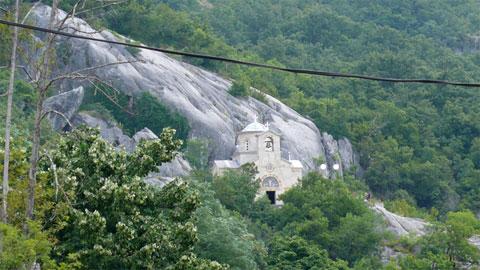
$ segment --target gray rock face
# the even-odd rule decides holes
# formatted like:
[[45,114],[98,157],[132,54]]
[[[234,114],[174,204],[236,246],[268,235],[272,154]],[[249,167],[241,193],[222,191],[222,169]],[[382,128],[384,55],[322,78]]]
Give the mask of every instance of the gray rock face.
[[[49,112],[47,117],[51,123],[53,128],[58,131],[68,127],[68,124],[66,118],[71,122],[72,118],[77,111],[81,104],[84,96],[84,90],[81,86],[74,89],[51,97],[45,100],[44,105],[44,112]],[[59,114],[60,112],[63,116]]]
[[476,235],[468,239],[470,244],[474,245],[476,248],[480,249],[480,236]]
[[359,164],[359,160],[358,156],[354,151],[351,143],[347,138],[343,138],[338,140],[338,151],[341,163],[344,168],[353,168],[353,167],[358,165]]
[[380,256],[381,260],[381,261],[384,265],[388,264],[391,260],[394,260],[405,255],[406,254],[404,254],[393,249],[387,246],[386,246],[382,248]]
[[113,123],[107,120],[99,118],[93,116],[87,112],[81,112],[74,116],[72,123],[75,127],[82,125],[86,125],[91,127],[98,128],[102,137],[103,138],[114,146],[117,147],[124,147],[126,151],[130,152],[134,150],[135,146],[135,142],[131,138],[124,134],[122,130]]
[[372,208],[383,217],[386,222],[388,226],[388,229],[394,233],[399,236],[408,235],[421,236],[425,234],[427,230],[428,223],[420,219],[416,218],[404,217],[388,211],[384,207],[382,203],[376,203]]
[[341,164],[341,159],[339,153],[338,142],[329,134],[323,131],[321,141],[324,148],[324,153],[325,161],[327,165],[327,169],[321,172],[327,177],[334,178],[340,176],[340,178],[343,174],[342,165],[338,171],[336,171],[333,168],[334,164],[345,165],[347,164]]
[[175,159],[168,163],[162,164],[159,169],[161,174],[161,176],[166,177],[173,178],[182,176],[186,176],[192,169],[188,161],[187,161],[183,158],[184,157],[180,155],[175,158]]
[[[144,50],[133,56],[122,46],[84,40],[59,38],[58,43],[63,48],[69,48],[70,52],[62,57],[64,62],[55,73],[62,73],[85,68],[134,59],[143,61],[139,62],[110,66],[96,70],[95,75],[109,82],[128,95],[134,96],[147,91],[171,109],[178,112],[188,119],[191,129],[190,137],[206,138],[213,141],[211,159],[229,159],[234,151],[236,133],[258,116],[264,122],[270,122],[270,128],[282,135],[282,150],[285,155],[290,154],[292,159],[302,160],[305,170],[317,169],[313,158],[319,158],[330,161],[339,155],[342,168],[346,170],[356,162],[348,140],[343,141],[340,148],[334,139],[326,133],[322,134],[313,123],[271,96],[266,97],[266,104],[251,98],[236,98],[227,94],[232,82],[213,73],[174,59],[162,53]],[[105,30],[96,33],[85,21],[76,18],[65,23],[69,26],[66,31],[81,30],[77,34],[108,40],[125,40],[125,38]],[[38,5],[32,13],[31,17],[38,26],[46,26],[49,18],[50,6]],[[61,91],[85,84],[80,81],[64,80],[60,86]],[[65,12],[60,12],[59,17],[65,17]]]
[[134,143],[138,143],[142,140],[153,140],[158,139],[158,136],[151,131],[150,129],[146,128],[143,129],[135,134],[134,133],[133,140],[136,142]]
[[[123,133],[123,131],[113,123],[107,120],[95,117],[86,112],[81,112],[73,117],[72,123],[74,126],[85,125],[92,127],[99,128],[101,136],[115,147],[122,148],[129,152],[133,151],[138,143],[142,140],[148,140],[159,139],[150,129],[146,128],[138,132],[131,138]],[[153,173],[147,177],[148,181],[154,183],[155,179],[164,183],[172,180],[173,178],[187,175],[191,170],[190,164],[179,155],[173,161],[160,165],[158,173]]]

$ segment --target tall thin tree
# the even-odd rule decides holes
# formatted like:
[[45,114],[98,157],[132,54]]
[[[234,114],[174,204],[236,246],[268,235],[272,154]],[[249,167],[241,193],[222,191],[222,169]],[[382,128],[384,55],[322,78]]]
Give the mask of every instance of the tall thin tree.
[[[10,66],[10,73],[9,82],[7,90],[7,107],[5,127],[5,143],[4,162],[3,171],[2,194],[2,205],[0,213],[2,221],[7,224],[8,218],[8,214],[7,209],[8,203],[9,181],[9,173],[10,151],[10,138],[13,99],[14,85],[16,65],[18,37],[18,28],[14,26],[13,31],[12,48]],[[15,22],[18,22],[19,12],[20,0],[16,0],[15,5]]]
[[[48,34],[45,43],[42,54],[38,59],[38,65],[33,65],[36,75],[32,83],[37,96],[36,110],[35,115],[33,136],[32,137],[32,148],[30,157],[29,180],[26,210],[26,216],[27,220],[34,220],[35,195],[36,181],[40,147],[41,129],[41,123],[45,116],[51,113],[59,114],[66,119],[62,113],[54,110],[44,111],[44,102],[47,96],[49,89],[57,82],[68,79],[75,80],[83,80],[91,83],[95,87],[94,82],[106,85],[114,89],[113,85],[103,81],[94,74],[95,70],[111,66],[136,62],[136,59],[104,64],[92,67],[88,67],[56,76],[50,76],[52,72],[52,65],[56,56],[55,51],[55,34]],[[84,0],[78,0],[71,11],[65,14],[62,19],[58,16],[59,12],[58,8],[59,0],[53,0],[51,10],[48,28],[51,29],[61,30],[69,18],[74,18],[76,13],[76,7]],[[24,227],[25,231],[28,231],[27,222]],[[115,103],[116,102],[107,95],[105,96]]]
[[[42,61],[40,69],[38,71],[38,82],[34,87],[37,93],[37,100],[32,141],[32,147],[30,159],[29,177],[28,194],[26,214],[27,219],[33,220],[34,216],[34,198],[36,183],[37,167],[39,156],[41,125],[43,110],[43,104],[47,94],[48,86],[45,85],[49,76],[51,70],[50,61],[52,57],[54,57],[54,42],[55,35],[50,33],[47,37],[44,50],[41,61]],[[48,28],[53,29],[56,20],[59,0],[53,0],[50,16]]]

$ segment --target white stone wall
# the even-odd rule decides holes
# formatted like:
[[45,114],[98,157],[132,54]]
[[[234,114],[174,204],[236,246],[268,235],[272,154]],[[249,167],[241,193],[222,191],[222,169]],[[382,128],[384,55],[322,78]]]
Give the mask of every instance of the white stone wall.
[[[281,146],[281,139],[279,135],[274,132],[264,129],[268,131],[251,131],[239,133],[236,139],[236,151],[231,158],[240,165],[251,162],[255,164],[258,170],[256,178],[260,179],[260,188],[258,192],[258,197],[265,195],[267,191],[275,191],[276,204],[282,204],[279,200],[279,196],[290,188],[297,185],[302,176],[303,171],[301,167],[299,168],[293,166],[289,160],[282,159]],[[222,168],[214,165],[213,172],[216,175],[221,175],[230,168]],[[273,139],[273,149],[265,146],[267,138],[270,143]],[[263,185],[266,178],[270,184],[267,186]],[[248,141],[248,149],[245,143]]]
[[269,177],[273,177],[279,181],[279,187],[265,187],[261,186],[258,192],[258,195],[261,196],[265,195],[266,191],[276,191],[276,196],[278,201],[278,196],[297,184],[302,176],[302,169],[296,169],[292,168],[290,162],[283,160],[277,160],[277,162],[273,164],[273,169],[268,167],[268,163],[263,162],[260,160],[254,163],[257,166],[258,170],[257,178],[260,178],[260,184],[262,185],[263,180]]
[[[256,133],[247,132],[249,133],[240,133],[237,137],[236,143],[238,147],[237,148],[233,156],[233,159],[238,161],[241,164],[249,163],[250,162],[254,162],[259,159],[258,153],[257,148],[258,150],[258,138]],[[248,148],[247,150],[246,143],[248,140]]]
[[[235,157],[241,165],[247,162],[254,162],[258,170],[257,178],[259,178],[262,186],[263,180],[269,177],[273,177],[278,181],[279,185],[278,187],[265,187],[261,186],[258,192],[259,197],[265,195],[267,191],[275,191],[276,198],[278,201],[278,196],[298,183],[298,181],[302,176],[302,169],[292,168],[290,162],[282,159],[281,156],[281,143],[280,136],[270,131],[259,133],[249,133],[239,134],[238,139],[241,143],[247,140],[257,148],[251,149],[249,144],[249,151],[239,151]],[[273,140],[273,151],[267,151],[265,141],[270,136]],[[253,156],[250,151],[255,151]],[[246,150],[243,148],[239,147],[239,149]]]

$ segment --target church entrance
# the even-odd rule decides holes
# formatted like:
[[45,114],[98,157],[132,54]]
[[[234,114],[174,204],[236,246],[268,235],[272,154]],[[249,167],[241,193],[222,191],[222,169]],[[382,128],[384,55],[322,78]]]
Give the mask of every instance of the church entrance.
[[271,204],[275,204],[276,202],[275,195],[275,191],[266,191],[267,196],[271,203]]

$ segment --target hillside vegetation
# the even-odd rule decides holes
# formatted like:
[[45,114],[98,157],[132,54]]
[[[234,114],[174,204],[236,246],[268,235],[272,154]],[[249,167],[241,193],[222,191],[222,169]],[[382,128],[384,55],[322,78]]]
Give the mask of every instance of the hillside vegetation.
[[[119,32],[148,44],[300,68],[306,68],[390,77],[438,79],[471,82],[478,81],[480,57],[474,37],[478,34],[477,26],[480,21],[480,6],[477,1],[310,1],[288,0],[234,1],[214,0],[206,1],[164,1],[134,1],[106,20],[106,25]],[[442,212],[462,208],[479,211],[480,182],[474,181],[480,174],[480,126],[478,102],[480,94],[478,89],[435,85],[397,84],[326,78],[289,74],[203,61],[187,59],[192,62],[224,74],[278,97],[298,111],[314,120],[318,127],[335,135],[351,138],[361,155],[361,163],[366,170],[365,181],[377,196],[387,199],[407,199],[417,206],[427,208],[435,207]]]
[[[211,175],[208,165],[208,141],[188,138],[188,124],[182,116],[169,110],[150,95],[138,96],[131,105],[127,96],[119,94],[118,103],[135,111],[134,118],[101,96],[87,94],[83,108],[112,118],[131,134],[147,125],[159,135],[159,140],[143,141],[132,154],[115,148],[99,137],[99,131],[84,127],[58,136],[44,125],[35,196],[35,220],[25,218],[28,171],[35,103],[39,97],[23,75],[18,75],[15,87],[10,178],[11,191],[8,196],[8,223],[0,223],[0,269],[28,269],[36,262],[44,269],[400,269],[457,269],[467,265],[479,266],[480,252],[466,240],[480,231],[480,224],[475,214],[480,212],[480,128],[479,89],[433,85],[383,83],[296,75],[196,59],[182,59],[196,65],[212,70],[235,80],[231,92],[234,96],[257,95],[250,86],[277,97],[302,114],[311,118],[322,131],[350,138],[359,152],[365,173],[361,179],[349,174],[333,182],[312,171],[298,185],[282,195],[283,208],[272,207],[266,198],[254,199],[259,182],[254,179],[255,167],[248,166],[220,177]],[[352,1],[342,0],[131,0],[120,5],[93,10],[96,1],[87,1],[80,16],[98,27],[105,27],[145,44],[224,56],[284,66],[403,78],[417,77],[471,82],[480,81],[480,56],[475,39],[480,21],[480,2],[471,0],[405,1],[373,0]],[[363,196],[368,190],[384,201],[387,208],[400,214],[425,218],[433,225],[425,237],[398,237],[388,232],[383,221],[364,203]],[[190,176],[172,182],[161,188],[146,184],[141,179],[175,156],[182,148],[194,169]],[[11,29],[0,25],[0,66],[8,65]],[[0,72],[0,94],[7,85],[8,72]],[[403,255],[389,258],[382,255],[386,246]],[[65,0],[59,3],[67,11],[77,1]],[[1,139],[0,160],[2,170],[4,147]],[[21,32],[21,41],[28,42],[28,32]],[[32,4],[27,1],[21,10],[23,15]],[[5,106],[0,105],[0,116],[5,117]],[[6,103],[6,97],[0,97],[1,105]]]

